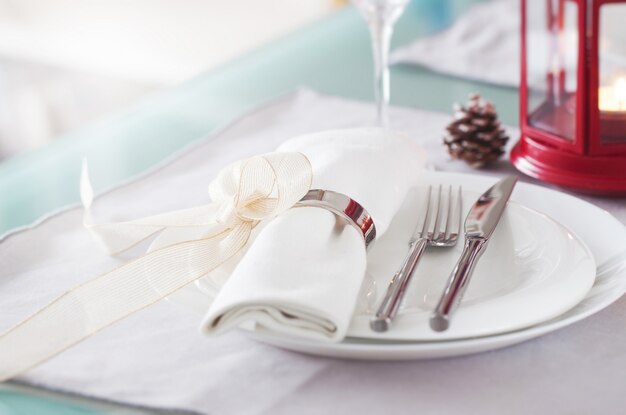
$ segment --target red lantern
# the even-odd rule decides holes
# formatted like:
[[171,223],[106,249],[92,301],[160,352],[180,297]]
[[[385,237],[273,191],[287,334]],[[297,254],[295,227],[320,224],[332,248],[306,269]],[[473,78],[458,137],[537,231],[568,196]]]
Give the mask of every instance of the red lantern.
[[518,170],[532,177],[587,192],[617,195],[626,194],[626,0],[522,0],[522,58],[520,100],[520,120],[522,136],[511,154],[511,159]]

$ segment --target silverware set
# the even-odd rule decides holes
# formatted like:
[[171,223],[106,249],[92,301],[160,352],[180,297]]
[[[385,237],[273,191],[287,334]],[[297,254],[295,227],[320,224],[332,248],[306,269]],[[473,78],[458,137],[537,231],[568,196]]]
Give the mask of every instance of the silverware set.
[[[451,247],[456,245],[461,230],[462,208],[462,191],[460,187],[455,190],[450,187],[439,186],[435,192],[431,185],[427,190],[424,212],[409,241],[409,250],[399,269],[392,278],[380,305],[370,324],[372,331],[383,332],[389,330],[417,266],[427,247]],[[471,208],[464,222],[464,249],[447,281],[444,291],[430,318],[430,327],[435,331],[444,331],[448,329],[451,317],[458,308],[469,283],[476,264],[486,247],[503,213],[517,180],[513,175],[504,178],[481,195]]]

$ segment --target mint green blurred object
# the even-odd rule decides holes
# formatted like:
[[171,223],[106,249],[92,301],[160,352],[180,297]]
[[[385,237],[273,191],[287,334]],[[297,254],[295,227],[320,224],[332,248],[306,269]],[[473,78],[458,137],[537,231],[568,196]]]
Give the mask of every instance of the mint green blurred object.
[[[97,192],[112,186],[143,171],[189,143],[207,136],[245,111],[272,98],[292,92],[299,86],[306,86],[324,93],[369,101],[373,101],[372,60],[369,35],[363,20],[352,8],[345,8],[310,26],[232,62],[212,70],[185,84],[154,94],[128,110],[94,124],[36,151],[12,158],[0,165],[0,234],[31,223],[59,208],[79,201],[78,187],[81,159],[86,155],[93,170],[100,172],[94,184]],[[452,102],[465,101],[469,93],[478,91],[495,103],[503,123],[517,124],[517,90],[469,82],[434,73],[426,69],[407,66],[398,66],[391,69],[391,104],[418,107],[436,111],[451,112]],[[138,414],[147,412],[105,403],[89,401],[12,385],[0,385],[0,415],[97,414]],[[479,0],[413,0],[396,26],[391,47],[405,44],[418,37],[443,28],[471,4]],[[377,115],[372,104],[372,120]]]

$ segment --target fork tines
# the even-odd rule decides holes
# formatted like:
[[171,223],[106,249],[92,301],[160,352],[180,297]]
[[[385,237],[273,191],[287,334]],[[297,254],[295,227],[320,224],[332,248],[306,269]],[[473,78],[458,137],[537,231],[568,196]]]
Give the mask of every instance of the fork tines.
[[462,190],[460,185],[453,191],[453,186],[446,186],[445,191],[442,185],[438,185],[435,195],[433,197],[433,186],[429,186],[426,193],[426,198],[423,219],[417,224],[412,241],[422,238],[427,238],[431,246],[449,246],[455,244],[459,234],[462,215]]

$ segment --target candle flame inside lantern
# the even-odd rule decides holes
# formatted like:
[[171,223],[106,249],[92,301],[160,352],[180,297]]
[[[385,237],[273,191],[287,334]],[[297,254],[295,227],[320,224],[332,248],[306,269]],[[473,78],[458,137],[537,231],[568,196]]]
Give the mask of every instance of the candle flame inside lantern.
[[599,98],[598,103],[600,111],[619,112],[626,112],[626,78],[620,77],[613,86],[607,86],[599,88]]
[[617,81],[615,85],[614,96],[618,103],[620,107],[620,109],[624,109],[624,107],[626,103],[626,79],[622,77],[617,80]]

